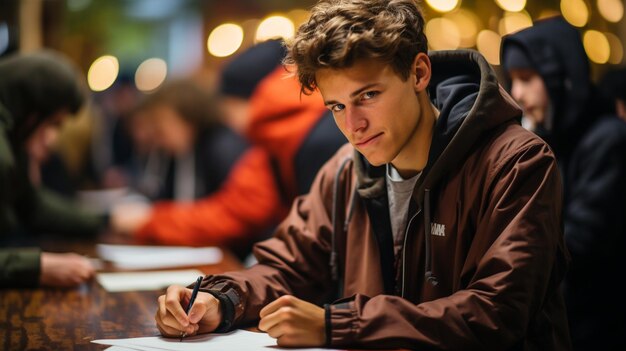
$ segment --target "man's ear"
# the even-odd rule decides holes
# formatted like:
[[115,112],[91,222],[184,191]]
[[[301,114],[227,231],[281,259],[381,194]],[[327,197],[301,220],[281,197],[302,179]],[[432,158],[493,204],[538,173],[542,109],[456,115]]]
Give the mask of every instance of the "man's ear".
[[429,58],[427,54],[420,52],[415,57],[411,67],[411,77],[416,93],[423,91],[427,88],[430,82],[432,72],[431,69],[431,63]]

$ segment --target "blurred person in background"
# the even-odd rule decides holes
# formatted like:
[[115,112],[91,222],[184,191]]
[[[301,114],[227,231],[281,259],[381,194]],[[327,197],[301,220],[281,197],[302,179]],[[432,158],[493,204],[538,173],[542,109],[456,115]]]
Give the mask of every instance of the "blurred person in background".
[[538,22],[532,27],[504,38],[501,53],[503,68],[511,82],[511,94],[522,107],[530,128],[547,141],[556,154],[564,185],[564,235],[571,257],[571,265],[563,286],[574,350],[604,349],[626,349],[626,342],[622,334],[626,329],[626,301],[617,283],[626,268],[626,261],[621,255],[626,247],[626,162],[626,123],[611,114],[604,114],[613,107],[601,100],[590,80],[589,64],[578,31],[559,16]]
[[599,84],[599,87],[604,96],[611,101],[608,103],[614,104],[617,116],[626,122],[626,68],[620,68],[618,69],[612,69],[605,73]]
[[95,104],[92,110],[94,116],[92,130],[92,141],[89,156],[89,161],[85,169],[89,180],[94,188],[112,189],[130,186],[136,180],[135,157],[139,151],[135,149],[131,132],[132,125],[130,118],[141,96],[135,85],[134,76],[128,73],[122,73],[111,87],[102,92],[97,93],[94,97]]
[[218,191],[191,204],[182,205],[171,202],[157,203],[148,211],[115,211],[115,222],[123,224],[116,227],[142,241],[181,245],[216,245],[233,247],[235,243],[240,246],[236,251],[243,258],[250,250],[251,244],[268,236],[272,229],[287,213],[289,205],[294,198],[307,192],[318,169],[347,140],[336,128],[331,115],[324,107],[319,96],[300,96],[300,87],[295,77],[287,77],[287,73],[281,63],[285,53],[280,41],[272,40],[251,47],[228,63],[222,72],[219,89],[220,95],[218,103],[222,111],[223,122],[251,140],[254,146],[243,156],[229,175],[228,179]]
[[48,233],[66,236],[95,236],[106,224],[106,218],[82,210],[39,185],[39,166],[46,158],[57,137],[59,129],[65,120],[79,110],[86,98],[80,75],[73,65],[60,55],[49,51],[25,55],[12,55],[0,60],[0,230],[3,247],[0,251],[0,286],[6,287],[45,286],[75,286],[93,276],[94,269],[86,258],[73,254],[42,253],[38,248],[18,248],[13,246],[28,243],[35,234]]
[[288,72],[281,62],[286,53],[281,40],[270,40],[250,48],[233,59],[223,70],[219,89],[222,96],[222,104],[227,120],[253,143],[263,148],[271,155],[276,178],[279,185],[285,208],[289,208],[294,199],[298,196],[307,193],[318,170],[347,140],[336,127],[332,114],[324,106],[317,91],[311,95],[300,94],[300,85],[295,77],[288,77]]
[[150,206],[134,203],[115,205],[112,214],[112,223],[115,231],[130,235],[137,241],[143,243],[198,246],[205,245],[227,246],[244,258],[254,241],[278,220],[273,211],[279,200],[275,187],[257,186],[258,182],[266,183],[272,176],[269,159],[262,150],[251,148],[245,139],[219,120],[215,98],[197,84],[188,79],[169,83],[146,97],[136,109],[130,120],[132,124],[131,132],[139,149],[153,147],[141,178],[152,187],[160,179],[157,201]]

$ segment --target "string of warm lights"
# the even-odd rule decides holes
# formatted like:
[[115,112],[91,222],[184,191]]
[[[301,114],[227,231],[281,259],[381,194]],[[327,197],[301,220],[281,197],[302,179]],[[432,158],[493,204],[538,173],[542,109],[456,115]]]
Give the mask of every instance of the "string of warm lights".
[[[610,23],[617,23],[623,19],[624,7],[623,0],[559,0],[559,11],[543,10],[540,15],[533,19],[527,10],[527,0],[494,0],[500,11],[500,16],[485,19],[478,16],[476,11],[463,7],[462,0],[425,0],[426,5],[432,10],[425,27],[431,50],[451,50],[461,48],[475,48],[481,52],[492,65],[499,65],[500,45],[502,37],[533,25],[533,21],[542,18],[560,14],[571,24],[581,29],[585,49],[591,61],[598,64],[620,64],[623,59],[623,45],[621,39],[612,33],[594,28],[589,28],[591,12],[596,11],[605,20]],[[261,20],[250,19],[238,23],[232,22],[220,24],[210,31],[206,44],[208,53],[214,57],[223,58],[234,54],[248,43],[263,41],[272,38],[289,38],[294,36],[295,28],[308,19],[308,11],[296,8],[286,14],[272,14]],[[112,85],[116,78],[119,70],[119,64],[114,56],[103,56],[96,59],[89,70],[88,79],[91,90],[102,91]],[[151,58],[141,64],[135,74],[136,85],[140,90],[148,92],[154,90],[165,80],[167,73],[167,64],[163,59]],[[588,4],[595,1],[595,9]]]

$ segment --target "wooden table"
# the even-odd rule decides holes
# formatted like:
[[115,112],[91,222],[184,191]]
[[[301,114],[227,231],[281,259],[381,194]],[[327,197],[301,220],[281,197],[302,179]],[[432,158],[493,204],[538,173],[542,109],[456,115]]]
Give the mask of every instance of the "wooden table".
[[[113,293],[105,291],[95,280],[78,288],[69,290],[47,289],[0,289],[0,350],[104,350],[107,346],[90,343],[90,340],[150,336],[159,334],[155,325],[154,316],[157,306],[157,299],[164,291],[146,291]],[[208,275],[241,268],[240,262],[229,253],[224,252],[224,259],[218,264],[209,266],[195,267]],[[94,253],[94,244],[73,243],[65,246],[63,251],[71,251],[87,254]]]

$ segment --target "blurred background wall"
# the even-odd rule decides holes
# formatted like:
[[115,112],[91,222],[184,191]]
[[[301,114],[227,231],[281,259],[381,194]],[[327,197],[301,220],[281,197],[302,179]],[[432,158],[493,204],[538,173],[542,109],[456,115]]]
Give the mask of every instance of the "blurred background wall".
[[[68,54],[88,75],[90,89],[95,92],[107,90],[120,76],[133,80],[140,91],[148,92],[155,89],[167,78],[183,76],[196,76],[211,85],[216,70],[232,55],[257,41],[276,36],[292,36],[295,28],[307,18],[307,11],[316,0],[265,0],[261,1],[243,0],[218,1],[214,0],[0,0],[0,56],[16,51],[28,51],[43,47],[53,48]],[[431,49],[473,48],[481,51],[496,68],[499,64],[498,54],[501,36],[531,25],[532,21],[560,13],[571,23],[579,28],[592,64],[593,77],[598,77],[611,66],[623,64],[626,29],[623,0],[426,0],[423,5],[428,20],[426,29]]]

